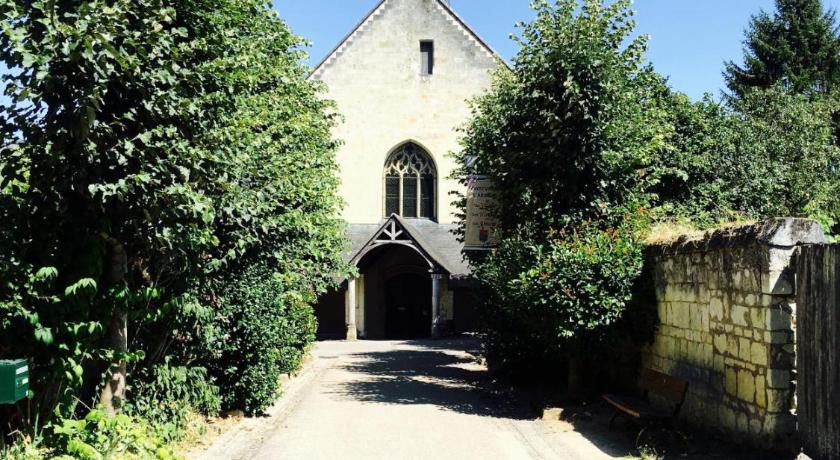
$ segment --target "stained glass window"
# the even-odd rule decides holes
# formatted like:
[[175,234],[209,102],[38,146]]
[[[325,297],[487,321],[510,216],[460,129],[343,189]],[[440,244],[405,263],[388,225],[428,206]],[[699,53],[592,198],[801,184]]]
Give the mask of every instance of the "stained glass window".
[[435,219],[436,170],[430,156],[420,147],[410,142],[402,146],[392,153],[385,165],[385,215],[398,214],[408,218],[418,218]]
[[386,215],[396,214],[400,214],[400,177],[398,176],[388,175],[385,180],[385,203]]

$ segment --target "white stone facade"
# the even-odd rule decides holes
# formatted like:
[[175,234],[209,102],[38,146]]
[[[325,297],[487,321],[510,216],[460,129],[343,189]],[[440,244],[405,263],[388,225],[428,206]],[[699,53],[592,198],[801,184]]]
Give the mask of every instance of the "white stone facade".
[[[343,43],[314,70],[311,78],[324,82],[328,89],[327,97],[335,102],[344,121],[335,129],[335,137],[343,142],[336,156],[340,167],[341,194],[346,203],[344,218],[350,223],[376,223],[384,218],[383,167],[390,153],[405,142],[411,141],[421,146],[433,157],[437,170],[436,214],[441,224],[454,222],[451,192],[460,187],[450,176],[455,164],[449,153],[459,150],[459,128],[470,118],[468,100],[482,93],[491,83],[491,73],[500,63],[495,54],[440,0],[384,0]],[[421,75],[420,41],[434,41],[434,70],[431,76]]]

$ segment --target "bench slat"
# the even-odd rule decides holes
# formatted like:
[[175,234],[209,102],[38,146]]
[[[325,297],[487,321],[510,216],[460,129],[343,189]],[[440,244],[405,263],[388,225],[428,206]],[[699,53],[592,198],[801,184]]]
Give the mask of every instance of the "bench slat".
[[[603,399],[617,410],[637,419],[667,420],[675,418],[684,402],[688,387],[688,382],[650,369],[643,369],[637,386],[645,392],[645,399],[631,396],[603,395]],[[655,395],[674,403],[673,412],[668,412],[651,405],[648,399],[649,395]]]
[[634,418],[643,419],[667,419],[671,417],[671,414],[653,407],[647,402],[640,398],[626,396],[610,395],[604,395],[603,398],[610,404],[619,410]]

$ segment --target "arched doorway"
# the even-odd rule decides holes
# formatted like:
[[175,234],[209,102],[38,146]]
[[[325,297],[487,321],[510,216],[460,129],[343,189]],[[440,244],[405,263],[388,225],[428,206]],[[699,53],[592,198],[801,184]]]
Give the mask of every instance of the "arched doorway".
[[356,294],[362,298],[357,309],[357,328],[362,331],[361,336],[367,339],[406,340],[431,337],[432,293],[432,283],[429,265],[415,249],[402,244],[384,244],[365,254],[357,266],[360,276],[364,281],[362,290]]
[[430,276],[411,273],[392,276],[386,282],[386,338],[392,340],[410,340],[427,338],[431,337],[432,313],[432,290]]

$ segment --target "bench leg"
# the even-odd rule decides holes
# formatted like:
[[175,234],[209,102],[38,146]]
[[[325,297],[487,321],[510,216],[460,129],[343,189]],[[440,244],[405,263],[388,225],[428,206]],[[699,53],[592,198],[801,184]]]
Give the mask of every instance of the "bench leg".
[[620,411],[616,410],[613,415],[609,422],[608,428],[611,430],[613,429],[615,420],[616,420],[621,413]]

